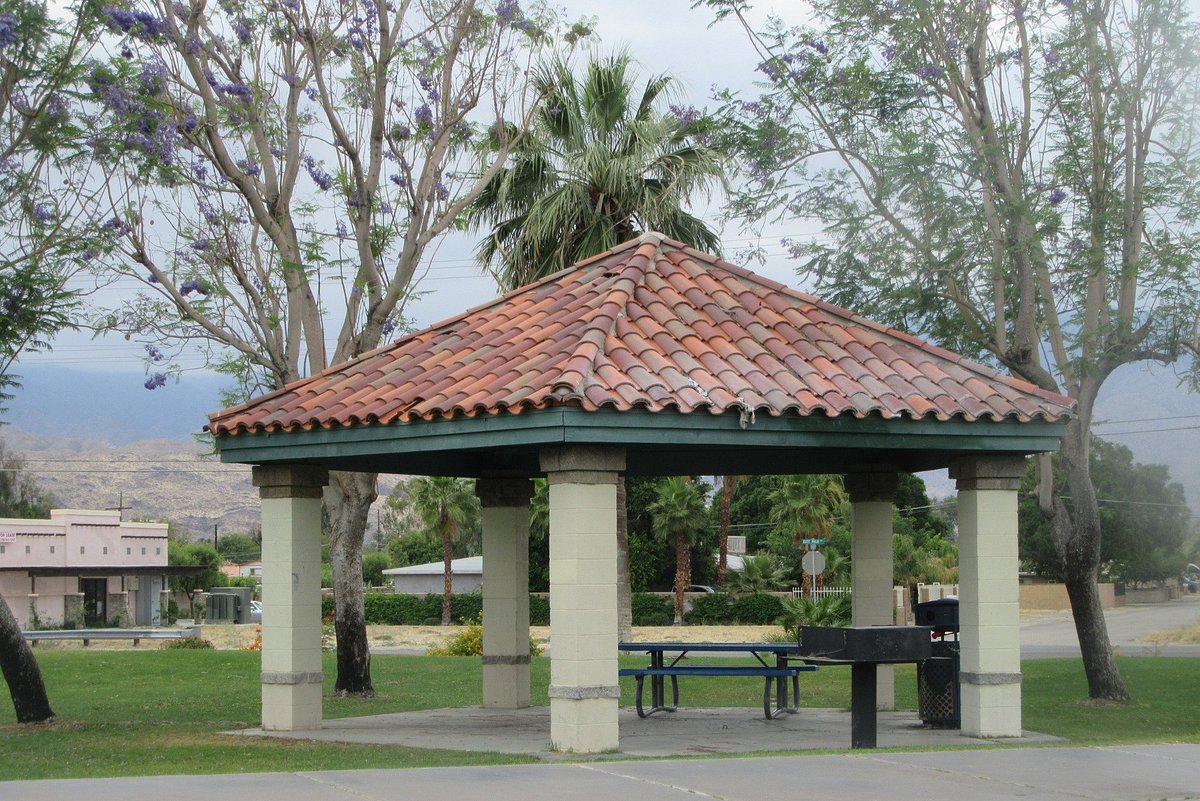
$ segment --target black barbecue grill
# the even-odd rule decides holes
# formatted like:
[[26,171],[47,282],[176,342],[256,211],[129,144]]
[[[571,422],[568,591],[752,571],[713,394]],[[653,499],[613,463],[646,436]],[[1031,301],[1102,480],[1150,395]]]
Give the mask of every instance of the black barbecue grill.
[[875,748],[877,739],[876,702],[877,665],[924,661],[932,654],[930,629],[922,626],[813,627],[804,625],[799,631],[798,654],[807,662],[850,665],[852,670],[851,729],[851,748]]

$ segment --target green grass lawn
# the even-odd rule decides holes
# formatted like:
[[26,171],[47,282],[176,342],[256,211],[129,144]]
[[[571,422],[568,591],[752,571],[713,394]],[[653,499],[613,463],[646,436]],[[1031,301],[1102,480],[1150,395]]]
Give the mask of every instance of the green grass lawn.
[[[259,715],[258,652],[165,650],[143,651],[46,650],[38,656],[58,723],[48,726],[15,726],[11,706],[6,701],[0,712],[4,759],[0,759],[0,780],[65,777],[503,764],[533,761],[523,756],[227,737],[218,732],[257,725]],[[1085,702],[1086,686],[1078,660],[1037,660],[1024,663],[1024,722],[1027,729],[1065,737],[1077,744],[1200,742],[1200,661],[1183,658],[1147,657],[1118,660],[1135,701],[1122,705],[1096,705]],[[481,664],[478,658],[379,655],[373,658],[374,700],[332,697],[333,654],[326,654],[326,718],[481,704]],[[688,706],[761,706],[761,684],[758,680],[688,679]],[[849,707],[849,670],[827,669],[802,676],[802,704],[812,707]],[[916,709],[915,677],[912,665],[897,669],[897,703],[901,708]],[[532,670],[533,704],[546,704],[550,660],[535,657]],[[633,705],[633,680],[624,679],[622,705]],[[629,666],[644,663],[644,657],[625,657]]]

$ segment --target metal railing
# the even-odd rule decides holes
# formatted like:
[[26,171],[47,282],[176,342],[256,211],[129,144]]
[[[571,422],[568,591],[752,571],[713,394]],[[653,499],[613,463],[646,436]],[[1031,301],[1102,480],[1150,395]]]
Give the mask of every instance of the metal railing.
[[85,648],[91,640],[132,640],[135,647],[141,639],[192,639],[200,637],[200,626],[193,626],[184,628],[125,628],[22,631],[24,638],[34,644],[39,641],[53,641],[82,640]]

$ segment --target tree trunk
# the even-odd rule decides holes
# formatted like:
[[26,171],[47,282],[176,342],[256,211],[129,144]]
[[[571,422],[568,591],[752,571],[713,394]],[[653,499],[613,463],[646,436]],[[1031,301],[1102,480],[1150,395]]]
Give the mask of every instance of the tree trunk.
[[675,604],[674,625],[682,625],[684,610],[685,593],[688,582],[688,546],[685,533],[682,529],[676,532],[675,539],[676,561],[675,588]]
[[719,554],[717,576],[717,582],[720,587],[725,585],[728,560],[728,545],[731,499],[736,477],[727,475],[722,477],[722,496],[719,532]]
[[443,566],[444,580],[443,585],[442,604],[441,625],[449,626],[451,622],[452,604],[452,554],[453,532],[445,529],[442,534]]
[[629,541],[627,500],[625,476],[620,474],[616,485],[617,501],[617,566],[618,592],[617,596],[618,642],[630,642],[632,637],[631,592],[629,565]]
[[1101,532],[1098,506],[1090,476],[1089,456],[1084,437],[1088,436],[1078,418],[1068,424],[1060,449],[1060,455],[1071,499],[1070,510],[1061,498],[1054,498],[1054,514],[1051,523],[1056,551],[1062,566],[1064,581],[1070,601],[1091,698],[1124,701],[1130,698],[1113,656],[1098,588]]
[[334,691],[343,696],[353,694],[369,697],[375,695],[370,674],[370,657],[364,611],[364,595],[362,575],[362,550],[370,507],[376,498],[376,474],[334,471],[330,475],[330,484],[325,488],[324,499],[330,522],[330,552],[336,608],[335,627],[337,642],[337,674]]
[[49,704],[40,670],[32,651],[6,601],[0,596],[0,671],[8,685],[18,723],[36,723],[53,722],[55,716]]

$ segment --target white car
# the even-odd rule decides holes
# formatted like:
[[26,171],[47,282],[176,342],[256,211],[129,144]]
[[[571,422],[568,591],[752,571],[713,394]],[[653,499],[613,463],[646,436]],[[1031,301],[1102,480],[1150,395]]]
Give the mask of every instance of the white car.
[[251,622],[261,624],[262,620],[262,601],[252,600],[250,602],[250,616]]

